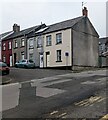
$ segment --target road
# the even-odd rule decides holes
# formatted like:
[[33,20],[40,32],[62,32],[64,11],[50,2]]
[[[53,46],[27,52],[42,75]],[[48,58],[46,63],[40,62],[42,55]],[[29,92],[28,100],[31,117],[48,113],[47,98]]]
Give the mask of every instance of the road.
[[[3,118],[42,118],[40,117],[47,118],[99,118],[104,115],[107,114],[106,105],[107,96],[106,95],[106,83],[107,77],[106,70],[91,71],[79,73],[73,73],[70,71],[59,71],[59,70],[55,72],[55,70],[41,70],[40,77],[35,78],[30,74],[34,74],[31,72],[27,70],[28,71],[26,71],[27,75],[23,75],[26,77],[22,79],[24,80],[17,78],[17,82],[19,82],[20,86],[18,100],[18,104],[16,107],[3,111]],[[20,72],[25,71],[24,69],[19,70],[22,71]],[[18,68],[14,70],[18,71]],[[46,73],[46,76],[42,75]],[[14,75],[18,74],[16,72]],[[29,80],[28,78],[27,76],[29,76]],[[54,72],[55,74],[52,73]],[[58,72],[60,73],[55,73]],[[60,74],[62,75],[57,75]],[[17,76],[20,77],[22,76]]]

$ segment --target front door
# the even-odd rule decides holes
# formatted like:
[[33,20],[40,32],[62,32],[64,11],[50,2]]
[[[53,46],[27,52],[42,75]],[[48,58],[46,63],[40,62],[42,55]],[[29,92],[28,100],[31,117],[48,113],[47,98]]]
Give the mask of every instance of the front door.
[[14,65],[16,62],[17,58],[15,57],[17,57],[15,52],[14,54]]
[[50,67],[50,52],[46,52],[46,67]]

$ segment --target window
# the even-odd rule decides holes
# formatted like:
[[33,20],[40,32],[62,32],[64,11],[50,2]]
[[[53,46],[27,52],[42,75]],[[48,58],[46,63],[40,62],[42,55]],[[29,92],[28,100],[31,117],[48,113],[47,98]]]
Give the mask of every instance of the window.
[[62,43],[62,34],[60,33],[58,34],[56,34],[56,44]]
[[18,46],[17,40],[15,40],[15,48],[19,47]]
[[8,49],[12,49],[12,47],[11,42],[8,42]]
[[21,41],[21,46],[22,48],[25,44],[24,43],[24,38],[22,38]]
[[33,60],[33,53],[30,53],[29,55],[29,59],[32,60]]
[[42,38],[43,37],[39,36],[37,38],[37,48],[43,47],[42,46]]
[[3,55],[3,62],[6,62],[6,56]]
[[46,46],[51,46],[51,35],[47,36],[46,37]]
[[24,59],[24,52],[21,52],[21,59]]
[[29,48],[33,48],[33,39],[30,39],[29,42]]
[[61,50],[57,50],[57,62],[61,62]]
[[6,43],[3,43],[3,50],[6,50]]

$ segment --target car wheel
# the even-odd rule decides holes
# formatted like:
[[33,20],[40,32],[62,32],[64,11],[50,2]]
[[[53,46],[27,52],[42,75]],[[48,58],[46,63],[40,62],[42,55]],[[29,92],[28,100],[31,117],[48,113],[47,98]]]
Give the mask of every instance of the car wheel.
[[25,64],[24,67],[25,68],[27,69],[28,68]]
[[16,68],[19,68],[17,67],[19,66],[15,65]]

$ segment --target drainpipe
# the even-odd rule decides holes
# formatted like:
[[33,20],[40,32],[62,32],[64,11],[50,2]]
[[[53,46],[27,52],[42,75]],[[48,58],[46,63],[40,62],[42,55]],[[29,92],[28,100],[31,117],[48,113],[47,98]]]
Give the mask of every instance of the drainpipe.
[[71,68],[73,71],[73,29],[71,27],[71,64],[72,68]]
[[25,59],[27,59],[27,36],[24,34],[25,46],[25,51],[24,49],[25,53],[25,57],[24,55]]

